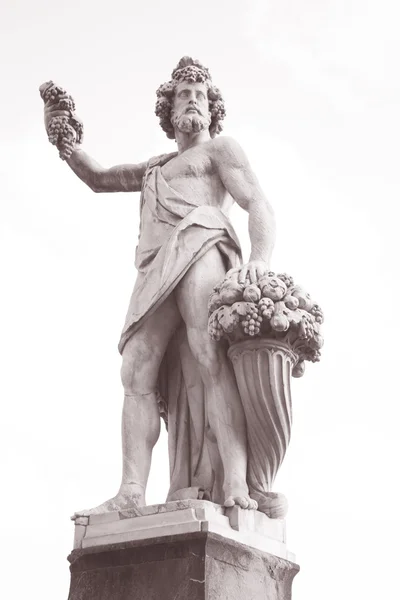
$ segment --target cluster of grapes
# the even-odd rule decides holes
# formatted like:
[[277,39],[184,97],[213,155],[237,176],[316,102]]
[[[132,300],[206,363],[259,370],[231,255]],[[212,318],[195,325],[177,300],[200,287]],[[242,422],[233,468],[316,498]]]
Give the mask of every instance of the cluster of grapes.
[[68,95],[66,98],[61,98],[59,101],[58,106],[60,110],[65,110],[73,112],[76,108],[75,103],[72,97]]
[[205,83],[210,80],[208,69],[194,65],[189,65],[177,70],[173,72],[173,79],[179,82],[185,81],[191,83]]
[[59,150],[60,156],[63,160],[70,158],[76,141],[76,134],[74,128],[69,123],[69,118],[65,116],[52,117],[48,126],[48,136],[50,143],[57,146]]
[[157,91],[158,98],[157,99],[155,109],[155,114],[161,119],[165,119],[169,118],[172,106],[168,98],[164,95],[158,95],[160,91]]
[[267,320],[271,318],[274,312],[274,302],[269,298],[264,297],[259,301],[258,306],[259,310],[263,318]]
[[218,320],[217,314],[215,313],[210,317],[208,325],[208,331],[210,336],[214,341],[218,341],[222,338],[223,334],[223,329],[221,325]]
[[252,313],[246,315],[245,319],[241,323],[243,328],[246,335],[254,336],[259,334],[262,321],[262,317],[259,313],[259,308],[255,307]]
[[281,274],[277,274],[277,278],[284,282],[288,289],[289,288],[293,286],[294,286],[294,281],[293,277],[285,273],[279,273]]
[[[59,150],[59,155],[62,160],[66,160],[70,158],[75,147],[75,137],[74,133],[71,134],[73,135],[63,136],[57,146]],[[73,127],[69,126],[73,132]]]
[[209,130],[211,137],[214,137],[222,132],[223,129],[222,122],[226,115],[226,111],[225,107],[224,102],[217,88],[212,89],[217,91],[219,95],[218,99],[212,99],[209,103],[209,109],[211,116],[211,122]]
[[223,100],[219,99],[217,100],[211,100],[209,104],[210,113],[213,118],[218,120],[222,120],[224,119],[226,115],[226,111],[225,106]]
[[299,339],[303,339],[308,341],[313,338],[314,334],[314,331],[313,326],[311,320],[304,315],[302,319],[299,324]]
[[305,359],[314,363],[319,362],[321,357],[321,353],[320,350],[317,350],[307,347],[306,348],[302,348],[302,355],[303,353]]
[[45,103],[53,103],[58,102],[59,97],[66,94],[66,91],[62,88],[52,83],[44,90],[42,96]]
[[314,316],[317,323],[322,324],[324,320],[324,316],[321,308],[316,304],[314,304],[310,311],[313,316]]
[[53,117],[50,121],[47,131],[49,140],[51,144],[56,145],[58,144],[59,138],[60,135],[64,135],[67,131],[68,121],[68,117],[63,116],[61,117]]

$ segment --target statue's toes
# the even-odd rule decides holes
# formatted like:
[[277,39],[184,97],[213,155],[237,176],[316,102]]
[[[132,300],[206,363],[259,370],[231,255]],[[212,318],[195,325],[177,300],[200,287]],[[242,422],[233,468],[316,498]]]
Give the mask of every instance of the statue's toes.
[[240,507],[244,509],[248,509],[249,507],[249,499],[248,499],[245,497],[236,497],[235,499],[235,503],[239,505]]
[[225,500],[224,505],[226,507],[232,507],[236,505],[240,506],[241,508],[245,509],[249,508],[250,499],[244,496],[230,496]]
[[225,507],[230,508],[236,505],[242,508],[242,509],[257,510],[258,504],[256,500],[252,499],[247,496],[230,496],[225,500],[224,505]]
[[258,508],[258,503],[257,501],[250,498],[249,503],[249,504],[248,508],[252,510],[257,510]]
[[234,506],[235,505],[235,501],[233,496],[230,496],[225,500],[224,505],[226,508],[230,508]]

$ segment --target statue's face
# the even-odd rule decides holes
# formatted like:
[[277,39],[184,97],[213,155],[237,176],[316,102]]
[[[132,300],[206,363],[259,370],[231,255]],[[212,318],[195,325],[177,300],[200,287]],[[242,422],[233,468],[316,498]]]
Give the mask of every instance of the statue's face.
[[181,82],[176,86],[171,115],[171,121],[174,127],[185,133],[198,132],[208,128],[211,122],[211,116],[209,110],[208,92],[206,84],[202,83],[195,83]]

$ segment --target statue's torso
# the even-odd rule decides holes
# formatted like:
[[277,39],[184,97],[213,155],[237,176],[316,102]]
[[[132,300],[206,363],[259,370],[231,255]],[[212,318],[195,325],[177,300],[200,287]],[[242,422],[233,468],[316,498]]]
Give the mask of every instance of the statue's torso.
[[161,169],[162,174],[169,186],[184,197],[190,198],[191,201],[198,205],[207,205],[219,207],[223,212],[227,213],[233,202],[232,198],[227,192],[219,176],[215,163],[215,158],[211,160],[211,150],[213,142],[211,141],[189,149],[173,158],[163,165]]

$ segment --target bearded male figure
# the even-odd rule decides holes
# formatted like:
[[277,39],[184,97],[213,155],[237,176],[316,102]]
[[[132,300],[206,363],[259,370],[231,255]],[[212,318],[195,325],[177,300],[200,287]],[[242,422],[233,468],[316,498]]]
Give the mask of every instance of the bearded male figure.
[[[274,216],[243,151],[235,141],[227,137],[217,137],[225,111],[220,93],[213,85],[208,70],[197,61],[185,56],[173,72],[171,81],[161,86],[157,92],[156,113],[167,136],[177,142],[177,152],[152,159],[140,164],[103,168],[77,146],[67,161],[72,170],[95,192],[142,192],[140,237],[136,253],[137,277],[119,347],[123,360],[121,373],[125,396],[122,421],[123,471],[121,486],[116,496],[93,509],[76,513],[82,516],[143,505],[153,449],[160,433],[160,409],[166,401],[170,419],[169,435],[174,444],[169,499],[175,499],[196,494],[201,489],[209,494],[205,496],[228,507],[237,504],[243,508],[258,508],[246,481],[247,459],[245,418],[234,375],[223,345],[212,340],[207,331],[207,303],[214,286],[224,278],[227,270],[240,264],[240,247],[227,215],[235,200],[249,215],[249,229],[251,252],[249,263],[242,267],[239,280],[255,281],[268,271],[275,234]],[[46,108],[46,118],[69,113],[52,106]],[[177,364],[182,374],[178,390],[171,378]],[[183,417],[180,397],[183,383],[188,411]],[[192,431],[183,435],[178,419]]]

